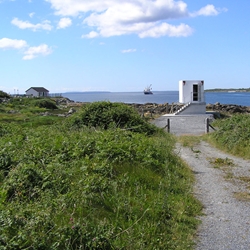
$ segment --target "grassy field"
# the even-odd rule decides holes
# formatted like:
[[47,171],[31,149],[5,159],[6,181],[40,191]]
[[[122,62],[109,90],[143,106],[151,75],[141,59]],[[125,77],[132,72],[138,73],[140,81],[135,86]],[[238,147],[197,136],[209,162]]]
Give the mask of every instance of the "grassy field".
[[[126,105],[106,102],[94,103],[85,106],[69,117],[56,116],[69,111],[56,106],[52,100],[33,99],[35,100],[16,99],[0,105],[0,245],[0,249],[189,249],[193,249],[194,236],[199,222],[195,217],[200,214],[202,206],[193,196],[193,176],[190,170],[173,152],[175,141],[173,137],[143,120],[134,110]],[[43,112],[48,112],[52,115],[42,116]]]

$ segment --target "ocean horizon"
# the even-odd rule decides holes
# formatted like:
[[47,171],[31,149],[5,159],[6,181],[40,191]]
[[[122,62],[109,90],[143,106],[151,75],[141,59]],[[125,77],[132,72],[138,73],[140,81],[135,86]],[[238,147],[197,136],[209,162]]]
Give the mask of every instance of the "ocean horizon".
[[[89,91],[91,92],[66,92],[61,94],[62,96],[70,99],[76,102],[85,102],[108,101],[112,102],[135,103],[139,104],[152,103],[160,104],[169,103],[179,103],[179,91],[154,91],[152,95],[146,95],[142,92],[119,92],[97,91],[93,91],[95,92]],[[205,92],[205,100],[207,104],[213,104],[218,102],[222,104],[248,106],[250,106],[250,92]]]

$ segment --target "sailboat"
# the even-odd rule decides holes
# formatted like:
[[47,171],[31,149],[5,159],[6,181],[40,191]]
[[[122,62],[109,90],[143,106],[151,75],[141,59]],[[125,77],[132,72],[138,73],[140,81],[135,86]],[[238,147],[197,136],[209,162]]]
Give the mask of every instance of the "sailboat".
[[147,86],[144,90],[144,94],[152,94],[154,93],[150,90],[152,90],[151,85]]

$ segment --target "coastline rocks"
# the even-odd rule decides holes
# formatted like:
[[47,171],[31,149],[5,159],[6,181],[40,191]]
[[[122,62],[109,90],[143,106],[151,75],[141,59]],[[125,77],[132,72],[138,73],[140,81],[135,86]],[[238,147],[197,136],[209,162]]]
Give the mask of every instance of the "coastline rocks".
[[[160,104],[151,103],[147,103],[145,104],[128,104],[131,105],[137,109],[139,113],[144,115],[147,116],[159,115],[168,114],[172,114],[174,113],[182,107],[184,106],[184,104],[176,103],[168,104],[170,103]],[[249,113],[250,115],[250,107],[232,104],[221,104],[218,102],[214,104],[207,104],[206,106],[206,110],[208,111],[212,111],[235,114],[236,113]]]
[[207,110],[220,111],[220,112],[235,113],[250,113],[250,107],[246,106],[237,105],[233,104],[221,104],[218,102],[214,104],[207,104],[206,106]]
[[[137,110],[141,116],[147,116],[149,117],[167,114],[172,114],[184,106],[184,104],[180,103],[166,103],[162,104],[150,103],[141,104],[135,103],[131,103],[126,105],[131,106]],[[206,105],[206,110],[208,111],[212,111],[228,113],[250,113],[250,108],[249,106],[245,106],[232,104],[222,104],[218,102],[211,104],[210,103]],[[59,106],[60,105],[64,105],[72,108],[73,107],[82,106],[88,103],[84,102],[75,102],[67,98],[58,98],[57,102]],[[70,115],[77,110],[70,110],[68,114],[69,115]]]
[[74,103],[74,101],[69,99],[70,98],[63,97],[61,98],[55,98],[56,104],[57,105],[69,105],[70,103]]
[[161,104],[151,103],[147,103],[143,104],[127,104],[133,107],[143,116],[149,116],[166,114],[170,114],[175,112],[183,106],[183,104],[175,103],[170,104],[168,103]]

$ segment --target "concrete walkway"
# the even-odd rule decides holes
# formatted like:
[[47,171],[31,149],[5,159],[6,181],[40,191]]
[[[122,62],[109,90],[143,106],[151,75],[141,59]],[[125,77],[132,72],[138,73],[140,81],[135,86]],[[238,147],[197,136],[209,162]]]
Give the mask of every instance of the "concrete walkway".
[[[211,114],[201,114],[199,115],[164,115],[152,121],[152,123],[156,125],[157,127],[164,128],[167,124],[169,118],[170,122],[170,133],[177,135],[177,136],[182,135],[201,135],[205,133],[206,133],[206,118],[209,118],[210,122],[214,119],[213,115]],[[167,131],[167,128],[164,129]],[[212,131],[211,127],[210,130]]]

